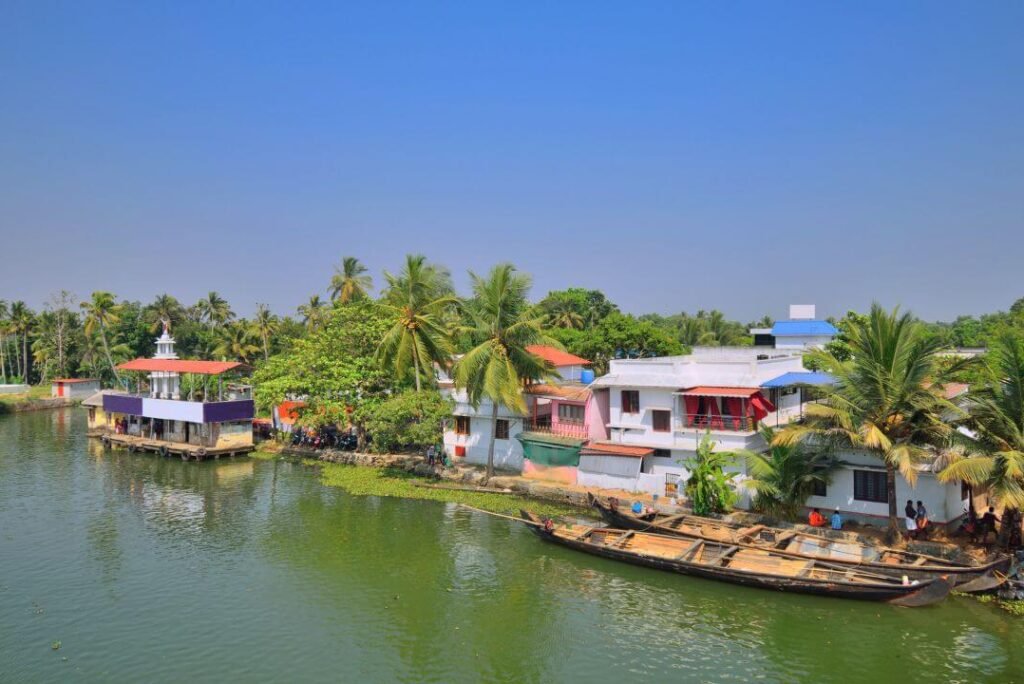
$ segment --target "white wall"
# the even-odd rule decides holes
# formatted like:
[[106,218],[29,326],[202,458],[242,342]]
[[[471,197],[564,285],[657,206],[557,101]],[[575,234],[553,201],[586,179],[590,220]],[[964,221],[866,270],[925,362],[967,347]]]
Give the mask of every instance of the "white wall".
[[[454,430],[454,417],[452,427],[444,432],[444,445],[449,458],[455,461],[482,465],[486,465],[491,433],[491,421],[489,417],[474,416],[470,418],[470,435],[457,435]],[[495,440],[494,462],[497,469],[521,472],[524,458],[522,444],[514,437],[522,432],[523,422],[521,418],[507,418],[509,422],[509,438]],[[465,458],[455,456],[455,446],[462,446],[466,448]]]
[[824,346],[834,338],[830,335],[808,335],[804,336],[788,336],[775,338],[775,349],[791,349],[796,350],[803,349],[820,348]]
[[[839,457],[848,464],[833,472],[832,481],[827,488],[825,497],[810,496],[805,504],[807,508],[819,508],[830,511],[838,507],[842,512],[865,516],[872,524],[884,525],[888,517],[888,503],[883,503],[854,500],[854,471],[860,466],[878,472],[881,465],[879,460],[867,455],[844,451]],[[911,487],[903,477],[897,474],[896,487],[897,509],[901,518],[907,500],[921,500],[927,509],[931,520],[937,523],[948,523],[962,515],[966,500],[960,501],[960,483],[942,484],[931,472],[920,472],[915,487]]]
[[580,458],[580,462],[577,471],[577,485],[607,489],[621,489],[627,491],[637,491],[637,481],[640,473],[641,459],[616,456],[590,455],[582,454]]

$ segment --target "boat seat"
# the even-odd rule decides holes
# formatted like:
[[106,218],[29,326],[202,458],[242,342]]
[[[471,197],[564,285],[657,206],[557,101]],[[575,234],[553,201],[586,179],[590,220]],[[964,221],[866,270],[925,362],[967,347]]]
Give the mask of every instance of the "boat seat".
[[721,553],[716,561],[723,566],[730,560],[731,556],[739,550],[740,546],[731,546]]
[[635,532],[631,530],[627,532],[609,546],[620,547],[624,546],[627,541],[634,536]]
[[681,553],[676,556],[675,560],[688,560],[696,554],[704,544],[704,540],[699,539],[695,541]]

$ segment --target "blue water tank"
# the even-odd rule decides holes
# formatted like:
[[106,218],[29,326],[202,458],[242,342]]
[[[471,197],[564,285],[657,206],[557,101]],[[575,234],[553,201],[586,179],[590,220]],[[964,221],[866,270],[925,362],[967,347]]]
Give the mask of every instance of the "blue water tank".
[[580,379],[582,384],[588,384],[592,383],[595,379],[595,372],[591,369],[582,369]]

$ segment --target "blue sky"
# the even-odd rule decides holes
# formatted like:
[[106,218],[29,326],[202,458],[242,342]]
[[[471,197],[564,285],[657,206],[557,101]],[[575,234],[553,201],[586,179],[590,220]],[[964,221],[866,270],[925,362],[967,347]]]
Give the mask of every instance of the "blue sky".
[[821,313],[835,314],[879,300],[934,320],[1007,308],[1024,290],[1024,72],[1024,2],[695,3],[483,3],[6,3],[0,7],[0,297],[38,304],[62,287],[83,297],[96,288],[143,301],[166,290],[188,303],[215,288],[246,314],[260,301],[286,313],[324,287],[341,255],[357,255],[375,272],[397,268],[405,252],[420,252],[448,266],[464,290],[467,272],[508,260],[534,276],[536,294],[573,285],[600,288],[629,312],[719,309],[739,319],[783,315],[789,302],[816,302]]

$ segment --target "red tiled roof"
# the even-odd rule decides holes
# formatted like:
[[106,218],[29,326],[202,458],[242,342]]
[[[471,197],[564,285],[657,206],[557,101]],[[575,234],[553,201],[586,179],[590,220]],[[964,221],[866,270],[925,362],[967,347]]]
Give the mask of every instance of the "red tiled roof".
[[595,442],[586,446],[581,449],[581,455],[605,455],[638,458],[642,458],[653,453],[654,449],[645,447],[602,442]]
[[680,394],[684,395],[705,396],[738,397],[748,398],[760,392],[760,388],[742,387],[699,386],[682,390]]
[[[941,390],[943,397],[948,400],[952,400],[969,390],[969,385],[965,383],[961,383],[949,382],[942,385]],[[924,386],[930,388],[934,384],[930,382],[926,382]]]
[[86,378],[55,378],[50,382],[57,383],[65,383],[63,384],[73,383],[96,382],[96,379]]
[[228,371],[244,367],[243,363],[233,362],[169,359],[149,359],[141,358],[120,364],[116,367],[121,370],[132,371],[156,371],[186,373],[208,375],[218,375]]
[[534,355],[539,357],[557,367],[561,366],[584,365],[591,365],[590,361],[569,353],[550,346],[542,345],[531,345],[526,347],[527,351]]

